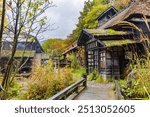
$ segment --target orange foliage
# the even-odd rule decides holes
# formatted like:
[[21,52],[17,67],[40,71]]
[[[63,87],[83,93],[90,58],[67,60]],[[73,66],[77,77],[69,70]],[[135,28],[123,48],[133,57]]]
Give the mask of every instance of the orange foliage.
[[121,9],[125,7],[129,6],[129,5],[131,1],[132,0],[116,0],[115,3],[115,7],[119,9]]

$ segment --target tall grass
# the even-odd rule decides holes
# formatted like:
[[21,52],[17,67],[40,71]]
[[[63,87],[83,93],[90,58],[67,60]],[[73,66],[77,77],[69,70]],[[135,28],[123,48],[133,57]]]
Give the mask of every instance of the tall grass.
[[66,68],[61,69],[59,74],[57,71],[54,71],[51,63],[47,64],[49,65],[43,66],[37,66],[33,69],[31,78],[27,79],[28,85],[27,89],[22,92],[17,98],[19,99],[30,100],[36,100],[45,99],[49,98],[57,93],[63,89],[67,87],[73,83],[74,81],[73,77],[72,72],[70,69]]
[[[135,51],[134,55],[134,58],[131,62],[128,69],[126,70],[128,75],[126,75],[126,83],[121,82],[122,86],[122,90],[123,94],[129,98],[145,98],[150,99],[150,45],[150,41],[149,37],[142,32],[142,30],[135,25],[129,22],[122,21],[121,24],[127,24],[135,29],[140,32],[140,36],[137,40],[143,45],[145,52],[146,53],[139,57],[139,56]],[[147,20],[145,16],[143,16],[143,20],[144,20],[148,30],[149,30],[150,33],[150,28]],[[134,53],[135,50],[133,50]]]
[[[135,54],[135,60],[131,62],[133,63],[130,64],[130,69],[132,69],[133,73],[130,73],[132,74],[130,75],[135,74],[136,78],[134,79],[136,79],[135,84],[137,84],[139,92],[141,93],[143,97],[146,97],[150,99],[150,47],[149,49],[150,40],[148,36],[143,34],[142,32],[141,34],[140,41],[142,44],[145,50],[145,55],[143,55],[140,59],[137,54],[136,56]],[[150,31],[149,26],[147,24],[147,20],[145,19],[146,17],[144,16],[144,19],[146,20],[144,20],[149,31]]]

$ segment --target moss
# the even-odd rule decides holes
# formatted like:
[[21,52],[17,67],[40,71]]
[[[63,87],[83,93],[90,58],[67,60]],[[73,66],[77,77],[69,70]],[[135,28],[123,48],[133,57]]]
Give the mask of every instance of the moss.
[[135,41],[129,40],[109,40],[107,41],[102,41],[105,45],[106,46],[117,46],[130,44],[137,43]]
[[128,34],[125,32],[121,31],[117,31],[110,29],[105,30],[99,29],[86,29],[87,32],[94,35],[119,35]]
[[[25,51],[24,56],[26,57],[31,56],[29,57],[34,57],[35,51]],[[16,51],[15,56],[18,57],[22,57],[23,53],[23,51]]]
[[83,75],[86,74],[86,69],[82,67],[78,67],[80,68],[73,70],[73,76],[77,78],[82,78]]
[[[35,51],[25,51],[24,56],[25,57],[34,57],[35,53]],[[2,52],[2,56],[3,56],[7,57],[11,55],[11,51],[7,50],[3,50]],[[15,57],[22,57],[23,53],[23,51],[19,51],[17,50],[15,54]]]

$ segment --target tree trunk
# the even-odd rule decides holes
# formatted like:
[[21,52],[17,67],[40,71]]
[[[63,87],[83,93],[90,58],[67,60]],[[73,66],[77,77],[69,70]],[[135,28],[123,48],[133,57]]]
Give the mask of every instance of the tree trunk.
[[[17,46],[19,33],[18,28],[19,17],[19,13],[20,13],[18,9],[16,16],[15,28],[14,37],[13,43],[15,43],[13,45],[12,52],[11,56],[8,62],[7,67],[5,72],[4,77],[2,84],[3,87],[5,87],[3,88],[7,90],[8,85],[9,81],[9,76],[11,71],[12,65],[13,67],[13,62],[14,56],[16,52],[16,48]],[[17,7],[19,10],[19,0],[17,2]]]
[[4,28],[5,18],[6,4],[6,0],[3,0],[2,12],[2,16],[1,19],[2,17],[1,22],[0,35],[0,58],[1,60],[1,55],[2,41]]

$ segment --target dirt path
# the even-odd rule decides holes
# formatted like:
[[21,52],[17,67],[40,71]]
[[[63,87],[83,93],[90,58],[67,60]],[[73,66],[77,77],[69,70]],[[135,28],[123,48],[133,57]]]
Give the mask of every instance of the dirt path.
[[84,91],[75,98],[75,100],[115,100],[115,94],[112,88],[113,83],[101,84],[100,83],[88,82],[87,87]]

